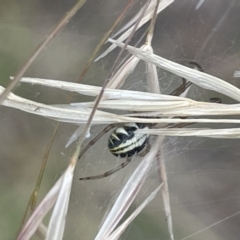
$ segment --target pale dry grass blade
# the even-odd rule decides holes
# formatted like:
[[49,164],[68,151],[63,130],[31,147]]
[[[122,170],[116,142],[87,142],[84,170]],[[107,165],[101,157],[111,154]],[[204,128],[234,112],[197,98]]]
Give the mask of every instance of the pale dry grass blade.
[[[67,109],[50,106],[32,101],[22,98],[18,97],[11,93],[8,99],[3,102],[4,106],[15,108],[23,111],[37,115],[43,116],[48,118],[63,122],[66,122],[75,124],[86,123],[91,109],[85,108],[75,110],[71,110]],[[140,118],[123,116],[97,110],[95,115],[93,119],[93,124],[104,124],[132,122],[157,123],[240,123],[240,120],[236,119],[181,119],[173,118],[175,119],[165,118],[158,119],[154,118],[146,118],[144,119]],[[234,113],[239,113],[239,106],[235,109]],[[234,112],[230,112],[226,109],[223,109],[230,115]],[[198,115],[197,113],[192,115]]]
[[[161,93],[158,78],[157,69],[155,65],[146,62],[145,64],[146,68],[147,84],[148,92],[156,93],[160,94]],[[154,9],[152,12],[152,16],[151,21],[148,32],[145,45],[147,46],[146,52],[147,51],[153,53],[152,42],[154,31],[155,24],[157,16],[157,12],[160,4],[160,0],[156,0],[155,2]]]
[[[100,93],[101,89],[101,87],[94,86],[90,85],[74,83],[70,82],[55,80],[36,78],[31,78],[25,77],[21,79],[21,82],[35,84],[43,86],[55,88],[67,91],[70,91],[89,96],[96,96]],[[104,94],[105,98],[110,99],[140,99],[145,100],[143,99],[150,100],[173,100],[192,101],[191,99],[183,98],[176,96],[171,96],[162,94],[158,94],[143,92],[127,90],[116,89],[112,89],[106,88]]]
[[199,0],[196,6],[195,5],[195,10],[198,10],[202,5],[205,1],[206,0]]
[[125,31],[129,28],[136,22],[139,17],[140,13],[139,15],[139,12],[130,20],[115,33],[110,37],[113,38],[114,38]]
[[41,223],[44,218],[51,209],[55,203],[57,199],[61,186],[63,178],[63,176],[62,175],[52,188],[47,194],[36,209],[35,210],[24,226],[21,230],[18,236],[17,240],[27,240],[31,238]]
[[[165,116],[167,111],[174,111],[174,108],[177,112],[180,109],[192,108],[195,105],[200,108],[201,107],[206,107],[209,105],[206,103],[199,103],[192,101],[186,102],[188,101],[152,101],[130,100],[106,100],[108,101],[103,101],[99,104],[99,108],[109,109],[122,110],[145,112],[149,112],[156,111],[165,112]],[[69,105],[69,108],[76,107],[78,106],[80,110],[86,108],[92,108],[94,104],[94,102],[85,102],[87,103],[83,103],[73,104]],[[64,105],[53,105],[56,106],[64,106]],[[67,107],[67,105],[65,105],[65,107]]]
[[67,142],[65,146],[65,148],[67,148],[74,142],[75,142],[82,133],[83,131],[83,126],[80,125],[74,132],[70,137]]
[[[231,104],[233,105],[223,104],[208,103],[202,102],[193,102],[192,106],[186,104],[185,107],[174,108],[174,104],[171,106],[173,106],[172,110],[170,104],[168,109],[167,107],[163,108],[159,107],[162,110],[154,112],[155,116],[207,116],[216,116],[239,115],[240,111],[240,104]],[[129,114],[128,116],[134,116],[133,114]],[[144,104],[143,102],[143,106],[144,108]]]
[[[230,104],[232,105],[224,104],[213,103],[203,102],[199,102],[191,100],[187,102],[179,101],[156,101],[134,100],[107,100],[109,101],[104,101],[99,104],[99,108],[105,109],[130,110],[134,109],[134,110],[139,112],[139,114],[129,114],[126,116],[142,116],[148,112],[155,116],[159,116],[163,117],[170,116],[207,116],[232,115],[236,115],[240,114],[240,104]],[[53,105],[60,108],[62,107],[66,109],[73,109],[77,110],[78,106],[80,107],[79,111],[80,110],[85,107],[86,108],[90,108],[94,105],[91,101],[86,103],[76,103],[69,105]],[[141,112],[146,112],[142,114]]]
[[44,230],[41,224],[43,219],[50,210],[55,205],[53,212],[50,219],[50,222],[47,229],[46,236],[45,240],[62,240],[63,236],[65,225],[66,218],[71,191],[73,175],[76,164],[76,160],[79,153],[79,149],[76,149],[71,159],[68,167],[64,173],[50,190],[42,201],[32,214],[23,228],[20,232],[17,240],[27,240],[31,238],[40,225],[40,230]]
[[115,230],[114,231],[107,239],[108,240],[113,240],[118,239],[123,232],[130,224],[138,215],[144,208],[144,207],[152,201],[161,188],[163,184],[163,182],[159,187],[152,192],[137,209],[135,209],[133,213]]
[[[147,82],[148,90],[148,92],[160,94],[160,86],[158,80],[157,69],[155,65],[146,62],[146,72],[148,84]],[[153,50],[151,46],[147,46],[149,47],[145,50],[147,51],[153,53]]]
[[[146,11],[145,15],[142,19],[138,26],[138,29],[152,18],[152,14],[156,5],[157,0],[152,0],[149,5]],[[173,0],[162,0],[159,5],[157,12],[158,14],[172,3],[175,1]],[[131,27],[117,39],[118,41],[122,42],[126,39],[127,39],[131,32],[133,28],[134,27]],[[115,49],[116,47],[113,43],[107,50],[98,57],[95,61],[97,61],[102,58]],[[141,10],[135,17],[136,21],[139,18]],[[143,7],[142,10],[144,7],[143,5]]]
[[50,220],[46,237],[46,240],[59,240],[63,238],[63,233],[64,233],[66,217],[67,213],[71,190],[73,177],[73,174],[75,166],[76,165],[70,164],[66,171],[65,172],[62,179],[61,186],[55,206]]
[[234,78],[239,78],[240,76],[240,71],[235,71],[233,75]]
[[171,209],[170,200],[169,191],[167,174],[166,169],[165,159],[162,146],[159,152],[158,153],[157,160],[159,168],[158,166],[158,168],[160,179],[160,180],[163,184],[162,192],[164,207],[165,214],[167,222],[168,230],[170,237],[171,240],[174,240],[173,227]]
[[[84,108],[76,110],[71,110],[60,108],[54,107],[29,100],[19,97],[14,94],[10,93],[7,100],[6,99],[3,103],[4,106],[11,107],[27,112],[37,115],[43,116],[65,122],[78,123],[86,123],[86,121],[88,117],[91,110],[91,109]],[[103,116],[105,115],[106,116],[110,113],[107,113],[107,115],[103,114],[101,118],[103,119],[101,121],[98,116],[100,112],[98,110],[95,117],[95,122],[98,118],[102,124],[107,119]],[[0,88],[0,93],[5,88],[1,87]],[[84,119],[84,121],[83,122],[79,119]],[[109,118],[108,120],[105,122],[109,122]],[[111,113],[109,116],[112,115]]]
[[[130,21],[129,19],[129,22],[124,25],[119,31],[115,33],[112,37],[113,38],[118,35],[125,31],[126,30],[130,27],[136,22],[140,15],[140,13],[141,9]],[[151,15],[153,10],[156,5],[157,1],[156,0],[152,0],[150,3],[146,12],[146,15]]]
[[[167,177],[165,167],[165,162],[163,161],[158,161],[158,157],[157,157],[158,171],[159,182],[163,184],[162,190],[162,194],[163,198],[165,215],[167,219],[166,218],[168,225],[168,230],[171,240],[174,240],[173,230],[172,225],[171,208],[170,204]],[[157,72],[157,70],[156,66],[151,63],[147,62],[145,62],[147,73],[147,83],[148,91],[151,92],[160,94],[160,87]],[[153,49],[151,45],[154,31],[155,23],[157,15],[157,10],[161,1],[157,0],[156,3],[154,11],[153,11],[151,23],[149,29],[149,31],[147,35],[146,44],[148,47],[147,51],[151,53],[154,53]],[[156,156],[160,156],[162,147],[161,145]]]
[[[107,88],[121,88],[121,87],[124,83],[126,79],[135,69],[135,68],[139,62],[140,59],[134,56],[133,56],[127,60],[120,68],[113,77],[112,77],[110,82],[108,83]],[[141,49],[145,50],[146,48],[146,46],[144,45],[139,49]],[[106,98],[105,94],[104,97],[105,98]]]
[[[240,101],[240,89],[226,82],[221,79],[199,71],[184,66],[161,57],[152,53],[147,52],[134,47],[128,45],[126,49],[132,54],[149,63],[155,64],[156,66],[164,69],[184,78],[201,87],[207,89],[221,93],[235,100]],[[123,43],[116,41],[112,39],[109,39],[110,42],[114,43],[120,47],[124,47]]]
[[193,128],[195,129],[189,128],[171,128],[167,129],[163,128],[164,129],[155,129],[143,130],[139,130],[139,133],[143,133],[145,134],[147,133],[152,135],[167,136],[194,136],[199,137],[218,138],[240,138],[240,128],[236,128],[216,129],[203,129],[197,128],[199,129]]
[[[85,127],[84,125],[80,125],[74,132],[70,137],[65,146],[65,148],[67,148],[75,141],[76,141],[83,132],[84,127]],[[90,131],[91,130],[89,130],[86,135],[86,138],[89,138],[91,136]]]
[[47,227],[42,223],[41,223],[38,228],[36,232],[36,235],[41,239],[45,240],[47,231]]
[[154,160],[157,153],[160,145],[162,142],[162,138],[158,138],[158,139],[153,146],[148,154],[143,158],[141,162],[127,182],[122,190],[110,212],[108,215],[95,239],[98,240],[107,238],[112,232],[121,219],[128,209],[135,198],[135,197],[139,191],[147,175],[147,173],[151,165]]
[[31,238],[40,225],[40,231],[45,229],[41,229],[42,225],[41,226],[42,221],[46,215],[51,209],[55,205],[53,212],[50,219],[46,234],[46,240],[62,240],[65,227],[66,218],[71,191],[73,175],[76,164],[76,160],[79,153],[79,149],[76,149],[68,167],[64,173],[50,190],[48,193],[35,210],[23,228],[20,232],[17,240],[27,240]]
[[62,239],[63,235],[66,217],[67,211],[70,195],[74,168],[75,166],[71,163],[65,172],[59,179],[45,197],[39,205],[35,210],[19,234],[17,240],[27,240],[31,238],[40,225],[40,230],[43,230],[41,225],[42,221],[47,214],[55,204],[54,210],[50,220],[46,235],[46,240],[58,240]]
[[[116,73],[112,78],[108,85],[107,84],[107,88],[113,88],[113,89],[117,88],[121,88],[124,83],[126,79],[135,69],[139,61],[139,59],[133,56],[125,62]],[[104,94],[103,99],[107,98],[106,97],[106,94]]]
[[[8,99],[3,102],[4,106],[15,108],[23,111],[53,119],[58,121],[71,123],[75,124],[86,123],[90,112],[91,108],[82,107],[76,110],[68,109],[57,107],[50,106],[25,99],[17,96],[11,93],[8,98]],[[162,119],[150,118],[144,119],[140,118],[123,116],[97,110],[95,115],[93,119],[93,124],[105,124],[127,122],[133,122],[156,123],[240,123],[240,120],[236,119],[180,119],[160,118]],[[197,104],[207,104],[198,108],[194,108],[190,106],[189,109],[184,112],[184,108],[177,109],[173,111],[168,111],[167,115],[165,111],[165,116],[169,116],[174,115],[178,116],[181,115],[187,116],[210,115],[232,115],[240,113],[240,105],[225,105],[221,104],[205,103],[201,102]],[[131,105],[127,105],[125,109],[130,110]],[[162,112],[159,113],[163,116],[164,112],[164,108],[162,108]],[[144,107],[143,102],[141,102],[142,108]],[[135,104],[135,111],[137,108]],[[164,102],[162,103],[159,104],[165,104]],[[182,107],[182,102],[180,103]],[[148,104],[149,107],[149,101]]]

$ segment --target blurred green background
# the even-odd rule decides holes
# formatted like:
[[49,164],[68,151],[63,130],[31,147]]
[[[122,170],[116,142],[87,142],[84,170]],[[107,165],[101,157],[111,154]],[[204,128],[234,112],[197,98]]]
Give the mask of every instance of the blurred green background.
[[[177,239],[181,239],[204,228],[208,229],[190,238],[192,240],[209,239],[214,240],[239,239],[240,216],[237,215],[212,227],[208,227],[240,210],[239,189],[240,175],[239,140],[192,138],[185,138],[166,138],[163,146],[167,169],[173,218],[174,233]],[[223,79],[239,87],[239,79],[232,78],[233,72],[240,69],[240,41],[239,22],[240,0],[222,0],[202,1],[182,0],[174,3],[160,14],[157,20],[153,44],[155,53],[182,64],[192,61],[198,62],[206,72]],[[30,195],[35,185],[40,166],[49,140],[56,124],[54,121],[2,106],[0,110],[0,131],[1,135],[0,150],[0,192],[0,240],[15,239]],[[100,0],[100,1],[88,0],[84,6],[32,65],[25,76],[72,81],[77,81],[85,63],[96,45],[129,1]],[[64,239],[94,239],[105,215],[109,210],[123,185],[138,163],[137,159],[128,167],[109,178],[88,182],[79,182],[78,177],[102,173],[116,166],[116,160],[107,150],[107,135],[84,156],[76,168]],[[57,23],[75,2],[71,0],[54,1],[40,0],[0,1],[0,85],[6,87],[9,82],[9,76],[13,76],[36,48],[46,37]],[[121,239],[168,239],[167,228],[163,207],[161,193],[152,201],[123,234]],[[51,151],[39,198],[43,197],[65,169],[75,145],[66,149],[65,144],[77,126],[69,124],[61,124]],[[68,93],[58,90],[24,84],[19,84],[13,93],[31,100],[48,104],[66,103]],[[107,57],[93,64],[84,79],[84,83],[101,85],[106,77],[117,52],[115,51]],[[125,85],[125,89],[146,90],[145,65],[141,63]],[[133,205],[132,210],[142,202],[158,184],[156,166],[153,166],[151,173],[142,190]],[[163,93],[168,93],[180,83],[181,79],[159,69],[159,80]],[[191,98],[208,101],[210,96],[221,96],[224,103],[233,103],[233,101],[219,94],[204,90],[194,86],[189,94]],[[136,1],[122,25],[138,11],[145,1]],[[146,29],[146,24],[136,33],[133,43],[137,41]],[[97,126],[92,129],[92,138],[102,130],[103,126]],[[87,101],[91,98],[75,96],[74,101]],[[222,128],[227,125],[217,125]]]

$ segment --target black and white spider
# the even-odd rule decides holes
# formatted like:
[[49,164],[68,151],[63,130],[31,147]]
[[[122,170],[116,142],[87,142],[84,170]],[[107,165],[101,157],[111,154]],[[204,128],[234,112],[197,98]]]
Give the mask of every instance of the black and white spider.
[[[106,133],[111,129],[116,127],[114,131],[110,134],[108,141],[108,148],[111,153],[117,157],[122,158],[126,158],[126,161],[121,164],[115,168],[109,171],[99,175],[87,177],[79,178],[79,180],[89,180],[103,178],[113,174],[126,166],[130,163],[132,158],[134,155],[143,156],[150,150],[149,139],[149,134],[140,134],[135,132],[139,129],[150,128],[156,124],[132,123],[128,123],[118,127],[115,125],[110,125],[105,128],[99,135],[92,140],[80,154],[79,160],[83,154],[94,144]],[[187,82],[183,77],[183,84],[170,94],[171,95],[179,96],[182,93],[191,85],[191,82]],[[203,71],[201,67],[196,63],[190,61],[189,66],[198,70]],[[175,125],[167,125],[167,127],[181,127],[187,124],[177,124]],[[217,98],[213,98],[209,101],[221,103],[221,99]]]
[[[120,127],[116,127],[109,137],[108,142],[108,148],[111,153],[117,157],[126,159],[127,160],[115,168],[109,171],[99,175],[87,177],[79,178],[79,180],[90,180],[102,178],[109,176],[128,165],[131,161],[131,160],[134,155],[143,156],[150,150],[149,140],[149,136],[146,134],[141,134],[135,133],[137,129],[147,128],[149,124],[139,123],[127,123]],[[111,129],[115,127],[115,125],[109,125],[95,138],[94,138],[80,154],[79,158],[94,144],[106,133]]]

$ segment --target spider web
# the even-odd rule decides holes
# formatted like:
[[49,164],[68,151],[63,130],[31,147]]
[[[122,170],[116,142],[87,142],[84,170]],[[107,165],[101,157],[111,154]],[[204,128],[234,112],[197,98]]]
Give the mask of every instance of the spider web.
[[[238,239],[240,218],[239,197],[240,168],[239,159],[239,140],[213,139],[189,137],[166,137],[161,150],[166,162],[175,239],[209,239],[213,240]],[[200,64],[204,71],[227,81],[239,87],[238,79],[232,78],[233,72],[240,69],[239,46],[240,42],[238,27],[240,19],[238,1],[213,0],[209,1],[198,1],[182,0],[174,3],[160,14],[157,20],[153,43],[154,53],[182,64],[194,61]],[[1,114],[1,182],[0,187],[3,196],[0,201],[0,228],[2,239],[13,239],[16,234],[30,194],[34,186],[45,150],[56,123],[48,119],[1,107]],[[136,156],[129,166],[108,178],[92,181],[79,182],[78,177],[87,176],[104,173],[122,162],[108,152],[107,145],[108,133],[86,153],[77,167],[73,186],[64,239],[94,239],[104,217],[113,204],[120,190],[140,161]],[[99,1],[89,0],[86,4],[55,41],[37,60],[28,72],[26,76],[73,81],[77,80],[86,60],[101,37],[107,30],[128,1],[119,1],[103,0]],[[2,32],[0,36],[0,53],[1,85],[6,86],[8,82],[8,77],[14,73],[73,3],[73,1],[47,1],[33,0],[21,4],[16,1],[2,4],[0,18],[0,28]],[[169,239],[161,193],[148,205],[124,233],[120,239]],[[65,150],[65,143],[77,126],[61,124],[53,146],[41,190],[40,199],[64,170],[73,151],[74,145]],[[67,93],[60,91],[37,86],[30,86],[22,84],[14,92],[23,97],[48,104],[65,103],[68,97]],[[83,83],[101,86],[117,54],[116,50],[107,57],[93,64]],[[140,63],[124,85],[123,89],[139,90],[146,91],[146,73],[144,64]],[[154,165],[139,195],[134,202],[128,214],[146,198],[159,184],[157,174],[157,165]],[[159,83],[162,92],[168,94],[182,83],[180,78],[158,68]],[[188,96],[194,100],[209,101],[209,97],[221,97],[224,103],[234,103],[231,99],[193,85]],[[126,21],[143,5],[144,1],[138,1],[133,7]],[[103,130],[104,126],[94,126],[91,130],[91,139]],[[91,97],[75,96],[73,102],[90,101]],[[143,26],[135,35],[133,42],[138,40],[147,27]]]

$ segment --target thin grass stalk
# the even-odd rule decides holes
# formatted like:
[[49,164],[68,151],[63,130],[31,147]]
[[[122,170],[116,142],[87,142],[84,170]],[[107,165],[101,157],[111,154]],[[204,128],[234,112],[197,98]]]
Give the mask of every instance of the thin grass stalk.
[[[111,79],[111,80],[106,87],[106,88],[110,89],[111,88],[120,88],[124,83],[127,78],[135,69],[140,60],[134,56],[132,56],[124,63],[122,65],[119,69],[114,75]],[[147,47],[148,46],[145,45],[141,46],[141,49],[147,49]],[[101,100],[103,100],[107,97],[103,97],[103,99]]]
[[[65,215],[67,214],[67,210],[69,201],[70,193],[70,188],[69,191],[69,195],[65,196],[65,195],[63,195],[64,199],[64,206],[61,205],[62,201],[59,197],[55,206],[53,214],[50,221],[50,225],[51,229],[49,228],[48,230],[47,239],[61,239],[63,235],[63,231],[65,223]],[[104,89],[109,81],[112,74],[113,69],[114,69],[117,62],[124,50],[124,47],[120,52],[114,64],[113,65],[109,75],[105,82],[99,95],[96,100],[95,104],[91,112],[84,130],[83,131],[82,135],[81,135],[71,161],[71,165],[75,167],[78,157],[79,156],[82,143],[91,124],[92,119],[96,111],[96,109],[99,103],[104,92]],[[62,213],[60,217],[60,219],[58,222],[59,210],[61,206],[63,209]],[[56,223],[55,224],[56,220],[58,224],[58,228],[55,227]],[[64,193],[61,188],[60,192],[60,196],[62,192],[64,194]],[[72,181],[70,184],[71,185]],[[59,205],[58,203],[59,200]]]
[[171,209],[169,192],[167,175],[166,170],[165,160],[163,152],[163,148],[161,147],[157,156],[158,168],[158,170],[161,182],[163,183],[162,192],[164,206],[165,214],[167,220],[168,230],[170,235],[170,239],[173,240],[174,240],[173,228],[172,219]]
[[124,231],[130,224],[141,212],[145,207],[150,202],[154,199],[156,195],[161,188],[163,184],[163,183],[152,192],[137,209],[135,209],[133,213],[115,230],[114,231],[107,239],[108,240],[114,240],[119,238],[120,236]]
[[[82,134],[82,135],[79,140],[79,145],[82,145],[84,138],[85,140],[86,133],[87,133],[89,129],[94,115],[96,111],[97,107],[100,102],[103,95],[106,87],[107,85],[110,81],[113,74],[113,70],[114,70],[121,56],[125,50],[125,49],[124,45],[114,62],[113,66],[112,66],[109,74],[104,83],[100,92],[95,101],[95,103],[93,107],[87,122]],[[148,4],[146,4],[142,11],[140,16],[138,20],[135,24],[132,31],[125,44],[125,46],[127,46],[135,32],[140,21],[145,12],[150,1],[148,1]]]
[[207,227],[204,228],[188,236],[181,239],[181,240],[185,240],[191,238],[196,235],[205,231],[223,222],[230,219],[231,218],[236,216],[240,214],[240,211],[239,211],[235,213],[223,219],[222,219],[219,221],[207,226]]
[[31,205],[31,209],[34,210],[36,206],[37,198],[40,187],[43,177],[44,171],[46,167],[47,162],[50,151],[54,140],[58,129],[58,127],[60,123],[57,123],[55,127],[51,137],[50,140],[49,145],[48,143],[46,151],[44,155],[44,156],[39,173],[38,179],[37,180],[36,187],[33,192],[32,195],[34,200],[33,201]]
[[[156,0],[151,0],[151,1],[148,8],[147,7],[146,13],[144,17],[140,23],[139,26],[140,27],[151,19],[153,10],[154,10],[154,6],[156,5]],[[159,6],[158,13],[165,9],[167,7],[172,3],[175,1],[173,0],[162,0],[160,5]],[[133,26],[132,26],[124,33],[117,39],[121,42],[128,38],[133,28]],[[116,48],[116,46],[115,45],[111,45],[107,50],[98,57],[95,61],[96,61],[104,57]],[[145,5],[144,5],[139,13],[134,17],[136,19],[133,21],[136,21],[141,13],[142,9],[146,8],[145,7]],[[146,4],[148,4],[147,2]]]
[[[168,230],[170,237],[171,240],[174,240],[171,211],[170,200],[168,187],[168,183],[164,158],[160,158],[161,153],[162,149],[162,145],[163,144],[159,145],[159,150],[156,159],[157,159],[159,178],[161,184],[163,184],[162,191],[163,200],[164,204],[165,215],[167,220]],[[148,91],[160,94],[160,90],[157,72],[156,66],[151,63],[146,62],[147,75]],[[156,0],[156,4],[151,21],[148,34],[147,35],[146,43],[149,47],[150,48],[146,51],[153,53],[153,50],[151,45],[154,32],[154,29],[157,16],[157,10],[159,6],[160,2],[160,0]]]
[[5,90],[0,96],[0,105],[1,105],[8,95],[18,83],[28,69],[35,60],[39,55],[47,46],[53,39],[56,35],[60,33],[60,32],[67,24],[71,19],[83,5],[84,4],[86,0],[79,0],[66,14],[59,22],[57,25],[47,37],[37,48],[30,57],[20,70],[17,73],[13,81],[11,81]]
[[[81,136],[80,137],[78,141],[78,143],[70,161],[70,163],[69,167],[73,166],[72,167],[72,173],[69,179],[66,183],[62,189],[61,187],[59,198],[58,198],[52,215],[50,220],[49,227],[47,234],[47,240],[62,239],[64,230],[66,216],[68,208],[69,201],[71,190],[72,180],[73,174],[78,158],[79,155],[81,151],[81,146],[83,142],[90,127],[92,119],[95,113],[104,91],[104,85],[102,88],[102,95],[101,94],[97,97],[95,105],[92,110],[89,117],[86,125]],[[117,61],[124,49],[125,48],[123,48],[115,62],[112,68],[113,70]],[[111,75],[111,70],[108,78],[107,78],[105,82],[105,86],[106,86]],[[67,194],[65,194],[67,189]]]
[[52,135],[49,143],[47,147],[46,151],[44,155],[43,161],[42,161],[39,173],[35,187],[29,199],[28,204],[23,216],[19,231],[20,232],[26,219],[29,208],[31,208],[31,211],[34,211],[36,206],[37,200],[38,195],[40,187],[43,177],[47,162],[48,158],[52,145],[53,142],[59,125],[61,123],[57,123],[57,124]]
[[[157,69],[155,65],[146,62],[145,64],[146,66],[147,72],[146,76],[147,75],[148,82],[147,86],[148,92],[155,93],[161,94],[160,93],[160,87],[158,79]],[[147,51],[149,52],[153,52],[153,50],[151,46],[148,46]],[[157,79],[157,81],[154,81],[150,79]]]
[[[146,29],[137,40],[137,42],[133,45],[136,47],[140,44],[146,35],[148,31],[148,29]],[[131,54],[129,53],[128,52],[124,58],[123,56],[123,58],[120,62],[118,66],[115,68],[119,69],[119,67],[123,65],[130,56],[131,58]]]
[[[148,91],[152,93],[155,93],[160,94],[160,89],[157,72],[156,66],[150,63],[147,63],[146,61],[145,66],[146,64],[147,79],[147,83]],[[156,3],[152,16],[146,39],[145,45],[147,45],[146,51],[148,51],[153,52],[152,45],[152,41],[154,30],[156,20],[157,16],[157,11],[159,7],[160,2],[161,1],[157,0]]]
[[58,180],[50,190],[35,210],[19,234],[17,240],[27,240],[31,238],[44,218],[48,213],[55,203],[55,205],[53,213],[51,217],[49,226],[47,230],[47,239],[52,240],[56,239],[57,240],[61,240],[63,236],[64,229],[69,200],[70,196],[73,174],[76,164],[78,155],[80,150],[76,148],[72,157],[70,160],[70,164],[62,176]]
[[[88,70],[91,64],[94,60],[99,51],[103,45],[107,40],[110,35],[118,25],[123,19],[126,14],[131,7],[134,2],[133,0],[130,0],[128,4],[124,9],[107,33],[105,34],[99,43],[94,50],[92,54],[89,59],[80,75],[80,76],[77,82],[80,83],[84,77]],[[82,131],[81,127],[78,127],[73,134],[76,136],[74,136],[72,135],[69,140],[65,147],[67,147],[73,142],[81,135]],[[72,93],[69,99],[69,103],[70,103],[74,94],[75,93]]]
[[[82,79],[90,65],[90,64],[96,55],[98,51],[107,38],[113,30],[122,19],[125,14],[133,2],[133,1],[130,0],[129,4],[128,5],[120,16],[109,31],[105,35],[100,43],[96,48],[93,54],[87,64],[79,79],[79,81]],[[42,166],[40,171],[38,180],[36,186],[36,187],[31,197],[29,202],[33,201],[33,205],[37,204],[36,203],[36,199],[37,193],[39,190],[40,185],[43,175],[44,170],[46,165],[47,156],[49,155],[50,148],[51,148],[54,137],[56,132],[58,128],[58,125],[55,129],[55,131],[52,136],[51,141],[46,152]],[[76,155],[79,155],[80,149],[79,147],[79,151],[75,151],[79,154]],[[67,210],[68,202],[66,205],[66,212]],[[64,225],[60,227],[63,229],[64,229]],[[71,101],[72,96],[71,96],[69,101]],[[26,209],[25,216],[26,216],[27,211]],[[70,189],[69,191],[69,196],[70,194]],[[59,234],[63,234],[63,232]],[[59,235],[58,238],[56,239],[59,239]],[[28,207],[30,205],[29,203]]]
[[[30,206],[33,211],[35,208],[38,194],[42,180],[44,172],[50,151],[57,131],[60,123],[57,123],[53,132],[49,143],[47,146],[41,166],[38,177],[37,182],[29,200],[29,202],[25,211],[22,222],[20,229],[23,225],[26,219],[27,213]],[[125,15],[127,11],[131,6],[133,2],[134,1],[130,1],[126,8],[125,8],[121,14],[117,19],[109,30],[103,37],[99,43],[94,50],[88,61],[85,66],[77,82],[80,83],[90,66],[94,59],[104,43]],[[68,101],[70,103],[73,97],[74,93],[72,93]]]
[[[125,186],[115,204],[104,223],[95,240],[100,239],[104,239],[111,233],[122,217],[128,208],[135,197],[137,192],[140,190],[140,186],[136,189],[133,188],[133,183],[138,185],[141,184],[137,182],[137,178],[138,180],[140,175],[138,172],[136,180],[135,177],[135,172],[139,171],[138,170],[138,169],[142,169],[141,164],[139,166],[128,181],[130,184],[132,193],[128,195],[129,199],[125,194],[125,188],[128,189],[128,182]],[[156,151],[153,155],[151,160],[155,159],[154,158],[158,148],[161,143],[162,138],[158,138],[153,149],[146,157],[151,154],[154,150]],[[141,176],[145,178],[140,180],[142,186],[143,179],[145,179],[147,171],[145,171],[145,173]],[[142,163],[147,164],[147,159],[146,161],[144,157]],[[147,169],[149,169],[150,165],[149,164]],[[127,206],[123,203],[126,202]],[[133,196],[132,194],[133,192],[134,194]]]
[[[13,89],[21,79],[26,71],[42,51],[53,39],[66,25],[70,20],[83,5],[85,2],[85,0],[81,0],[69,11],[68,11],[66,15],[60,21],[57,25],[42,44],[40,44],[33,54],[23,66],[16,75],[5,90],[0,96],[0,105],[3,101]],[[32,210],[34,210],[36,205],[37,199],[37,197],[44,172],[50,151],[53,142],[59,125],[59,123],[58,122],[51,137],[50,142],[47,147],[41,166],[38,177],[37,182],[29,200],[27,207],[24,214],[20,228],[21,229],[26,219],[27,213],[30,206]]]
[[171,209],[169,192],[167,175],[166,171],[166,167],[165,163],[164,154],[161,154],[163,150],[162,145],[161,145],[158,153],[156,158],[157,160],[159,177],[160,183],[163,183],[162,192],[162,194],[164,206],[165,215],[167,220],[168,230],[170,237],[171,240],[174,240],[173,228],[172,219]]
[[156,3],[153,13],[150,24],[149,29],[147,35],[146,42],[145,44],[150,46],[152,45],[152,41],[153,37],[155,24],[157,16],[157,11],[159,7],[160,1],[161,0],[157,0]]
[[[106,42],[108,38],[115,29],[123,19],[126,14],[129,10],[134,2],[133,0],[129,0],[129,2],[122,12],[118,17],[117,19],[108,31],[103,37],[94,50],[88,61],[85,66],[83,71],[81,73],[79,78],[77,82],[80,83],[88,70],[93,61],[105,42]],[[71,102],[71,99],[70,100]]]

